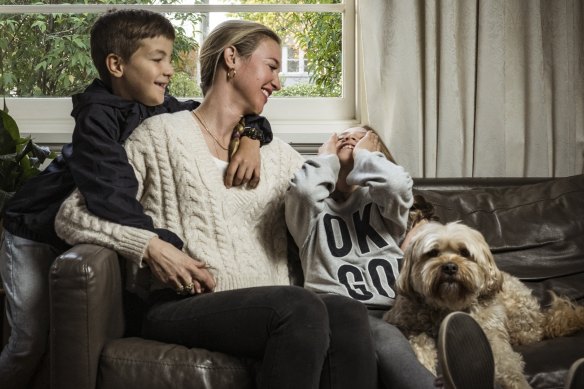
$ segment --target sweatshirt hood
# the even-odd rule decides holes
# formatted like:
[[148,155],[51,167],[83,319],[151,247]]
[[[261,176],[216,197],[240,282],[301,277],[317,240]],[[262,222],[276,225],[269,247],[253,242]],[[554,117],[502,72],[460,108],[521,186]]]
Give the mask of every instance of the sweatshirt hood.
[[113,93],[100,79],[95,79],[82,93],[74,94],[72,97],[73,109],[71,113],[72,116],[77,119],[81,111],[87,106],[91,104],[97,104],[109,106],[118,109],[123,112],[127,112],[137,108],[139,104],[135,101],[127,100],[113,94]]

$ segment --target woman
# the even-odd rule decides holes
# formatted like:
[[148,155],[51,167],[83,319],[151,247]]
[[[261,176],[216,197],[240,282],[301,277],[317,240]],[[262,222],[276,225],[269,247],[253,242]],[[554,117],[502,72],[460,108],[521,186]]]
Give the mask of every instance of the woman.
[[[151,236],[138,229],[121,226],[99,219],[87,212],[80,195],[76,192],[64,203],[57,218],[56,229],[59,235],[70,244],[89,242],[113,248],[135,264],[130,289],[148,296],[150,305],[144,325],[144,337],[264,360],[257,380],[259,388],[372,388],[376,386],[376,363],[364,305],[341,296],[318,296],[299,287],[289,286],[283,200],[290,179],[304,159],[288,145],[277,138],[261,149],[262,180],[255,189],[225,188],[222,178],[229,156],[232,133],[243,115],[261,112],[273,91],[281,89],[278,77],[281,61],[280,39],[274,32],[256,22],[228,21],[215,28],[201,47],[201,76],[204,101],[195,111],[163,115],[148,120],[132,134],[125,146],[140,184],[138,198],[157,226],[175,231],[185,240],[185,252],[201,262],[195,271],[184,272],[170,260],[166,264],[152,259],[161,257],[146,250]],[[149,283],[142,282],[145,269],[156,277]]]

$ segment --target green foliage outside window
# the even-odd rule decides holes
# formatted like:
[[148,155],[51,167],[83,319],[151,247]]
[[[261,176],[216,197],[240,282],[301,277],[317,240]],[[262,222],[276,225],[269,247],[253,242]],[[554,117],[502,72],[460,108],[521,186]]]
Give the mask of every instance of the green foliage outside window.
[[[86,13],[82,14],[0,14],[0,96],[27,97],[37,96],[64,97],[80,92],[98,75],[91,60],[89,45],[89,30],[99,14]],[[290,13],[238,13],[239,18],[258,21],[273,28],[283,39],[285,44],[294,45],[305,52],[310,82],[286,87],[276,95],[283,96],[310,96],[337,97],[342,94],[342,64],[342,15],[333,13]],[[173,20],[177,34],[173,56],[175,71],[169,90],[174,96],[189,97],[202,96],[196,80],[198,45],[193,35],[201,20],[201,15],[193,13],[175,13],[167,16]],[[68,4],[181,4],[182,0],[67,0]],[[338,3],[342,0],[289,0],[289,3]],[[1,5],[31,4],[31,0],[0,0]],[[241,3],[250,3],[278,4],[280,0],[242,0]],[[66,3],[60,0],[43,0],[36,4]]]
[[308,97],[322,97],[322,91],[317,85],[308,83],[299,83],[284,87],[281,90],[274,92],[273,96],[280,97],[295,97],[299,96]]
[[197,97],[202,96],[202,92],[200,87],[197,83],[195,79],[188,74],[184,72],[178,72],[173,75],[168,90],[171,96],[192,97]]
[[[89,31],[99,14],[83,13],[85,14],[8,14],[0,15],[0,78],[0,95],[24,97],[39,96],[68,96],[81,91],[98,75],[91,60],[89,44]],[[193,64],[187,61],[193,57],[190,53],[197,52],[198,45],[193,36],[189,36],[186,31],[193,31],[200,20],[200,14],[182,14],[176,13],[171,16],[175,23],[176,35],[174,55],[173,61],[178,78],[193,85],[196,75]],[[100,4],[153,4],[155,0],[100,0]],[[31,1],[13,0],[1,0],[3,5],[31,4]],[[88,4],[88,0],[70,0],[70,4]],[[181,0],[164,0],[157,3],[178,4]],[[56,3],[53,1],[45,1],[38,4]]]
[[[335,13],[313,13],[309,12],[297,13],[241,13],[237,16],[243,19],[256,21],[273,28],[286,43],[294,42],[304,51],[311,83],[315,85],[315,88],[304,87],[312,90],[310,96],[337,97],[342,94],[342,15]],[[334,4],[341,3],[341,0],[290,0],[286,3],[321,4]],[[281,0],[243,0],[247,4],[257,4],[262,3],[279,4]],[[279,95],[286,95],[285,89],[298,90],[302,88],[295,85],[283,88]]]

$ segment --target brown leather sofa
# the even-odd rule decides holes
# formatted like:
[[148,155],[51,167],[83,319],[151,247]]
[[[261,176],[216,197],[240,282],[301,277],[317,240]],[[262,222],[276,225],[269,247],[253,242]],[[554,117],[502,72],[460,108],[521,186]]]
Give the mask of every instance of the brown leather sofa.
[[[56,259],[50,274],[51,302],[51,387],[60,389],[119,388],[129,389],[194,388],[253,388],[257,361],[244,360],[224,354],[146,340],[139,337],[140,303],[122,290],[123,268],[113,251],[94,245],[78,245]],[[548,290],[553,290],[584,305],[584,176],[553,179],[521,178],[483,178],[415,179],[415,192],[433,204],[436,213],[442,222],[459,220],[483,232],[501,268],[519,277],[532,289],[543,305],[549,302]],[[542,341],[537,344],[520,347],[526,363],[525,372],[533,388],[562,388],[565,374],[573,361],[584,356],[584,330],[572,336]]]

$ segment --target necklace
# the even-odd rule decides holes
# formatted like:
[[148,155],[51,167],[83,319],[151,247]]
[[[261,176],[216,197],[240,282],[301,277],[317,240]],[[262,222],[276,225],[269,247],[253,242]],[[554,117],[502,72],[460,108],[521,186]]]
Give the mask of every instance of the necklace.
[[204,121],[199,113],[195,110],[192,111],[192,112],[202,125],[204,130],[209,134],[218,146],[222,149],[226,151],[228,151],[228,147],[223,146],[220,142],[215,136],[208,128],[205,121]]

